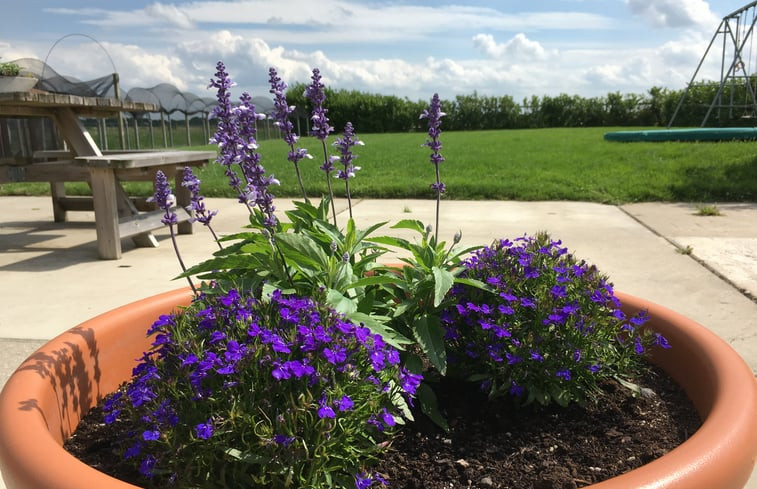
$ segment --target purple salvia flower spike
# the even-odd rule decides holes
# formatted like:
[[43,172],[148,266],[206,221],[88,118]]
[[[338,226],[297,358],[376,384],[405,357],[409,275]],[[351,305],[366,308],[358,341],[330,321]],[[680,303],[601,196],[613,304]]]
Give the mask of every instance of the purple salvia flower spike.
[[[276,225],[276,219],[274,215],[273,197],[268,191],[267,187],[278,182],[274,178],[264,176],[265,170],[260,164],[260,156],[257,152],[256,129],[256,121],[266,117],[261,114],[257,114],[249,94],[245,92],[240,98],[240,104],[236,107],[231,106],[229,89],[233,84],[223,63],[219,62],[217,66],[216,79],[211,81],[210,87],[216,87],[218,104],[212,113],[218,120],[218,128],[211,142],[218,144],[220,154],[217,161],[223,165],[231,187],[237,192],[239,201],[245,204],[252,213],[252,205],[257,205],[265,215],[265,225],[270,228]],[[236,164],[241,168],[244,182],[238,176],[232,167]]]
[[333,129],[327,116],[328,110],[323,107],[326,98],[325,91],[325,87],[321,81],[322,77],[318,68],[312,70],[311,84],[306,87],[305,97],[310,100],[313,105],[311,120],[311,135],[321,140],[324,156],[324,164],[320,167],[326,174],[326,179],[329,195],[334,223],[336,226],[336,219],[335,204],[333,198],[333,192],[330,179],[330,175],[333,170],[333,160],[329,157],[326,144],[326,140]]
[[194,213],[193,221],[199,222],[206,226],[211,233],[219,248],[223,248],[215,232],[210,224],[211,219],[217,214],[217,211],[209,211],[205,206],[203,197],[200,193],[200,180],[194,174],[190,166],[184,168],[182,185],[189,191],[191,203],[187,206],[187,210]]
[[293,125],[289,118],[291,113],[294,111],[294,106],[288,105],[285,93],[287,86],[285,82],[280,78],[274,68],[269,68],[269,81],[271,88],[269,91],[274,97],[274,125],[278,127],[281,132],[283,140],[288,144],[289,148],[288,160],[293,163],[299,186],[304,200],[308,201],[307,195],[302,180],[299,168],[299,161],[305,158],[312,158],[304,148],[297,148],[296,145],[299,138],[293,129]]
[[239,129],[240,167],[247,183],[247,196],[248,200],[255,203],[265,216],[265,224],[271,230],[276,224],[276,219],[274,215],[273,195],[268,190],[268,186],[278,184],[278,180],[270,176],[266,176],[264,167],[260,163],[261,155],[257,152],[258,146],[256,138],[257,134],[256,122],[266,117],[261,114],[257,114],[249,93],[244,92],[240,98],[240,103],[234,110]]
[[[168,226],[174,249],[178,260],[183,272],[187,271],[178,248],[175,235],[174,225],[178,223],[178,219],[176,214],[172,208],[176,200],[172,192],[165,174],[160,169],[156,173],[154,185],[155,190],[154,195],[147,201],[155,202],[159,209],[164,210],[164,215],[161,221]],[[187,276],[187,280],[196,296],[197,292],[190,277]]]
[[436,194],[437,203],[436,208],[436,217],[435,240],[438,243],[438,234],[441,194],[445,192],[446,188],[440,179],[440,175],[439,164],[445,160],[440,152],[442,144],[439,138],[441,134],[441,117],[447,114],[441,111],[441,103],[438,94],[434,93],[429,108],[420,115],[421,119],[426,118],[428,121],[428,134],[430,138],[425,141],[424,146],[428,146],[431,150],[430,161],[434,165],[436,178],[431,187]]
[[230,98],[230,88],[234,85],[223,63],[219,61],[217,67],[216,78],[211,81],[209,87],[217,88],[217,97],[218,105],[213,109],[212,116],[217,119],[217,131],[209,141],[219,146],[219,156],[216,161],[225,167],[225,174],[228,178],[230,187],[236,191],[240,202],[245,204],[251,212],[251,208],[247,195],[237,174],[233,169],[233,165],[239,163],[240,157],[238,153],[239,148],[238,137],[239,129]]
[[353,166],[353,160],[358,157],[351,152],[351,148],[356,145],[365,145],[355,136],[353,127],[351,122],[347,122],[344,130],[343,137],[336,140],[332,145],[336,146],[340,154],[334,161],[340,161],[345,168],[337,171],[336,177],[344,180],[345,184],[346,196],[348,202],[349,214],[350,218],[352,218],[351,196],[349,186],[349,179],[354,177],[356,172],[361,169],[359,166]]

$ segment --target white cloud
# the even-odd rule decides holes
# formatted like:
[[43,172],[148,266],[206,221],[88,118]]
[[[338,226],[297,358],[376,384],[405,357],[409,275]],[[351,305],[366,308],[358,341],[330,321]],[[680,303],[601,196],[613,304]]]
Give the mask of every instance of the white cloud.
[[670,27],[674,28],[687,27],[708,27],[714,30],[719,20],[710,9],[708,3],[704,0],[625,0],[633,14],[643,17],[647,22],[656,27]]
[[488,34],[478,34],[473,37],[473,43],[475,47],[479,49],[491,58],[512,60],[527,60],[538,61],[546,59],[547,55],[545,50],[539,42],[529,40],[524,33],[519,33],[505,43],[497,43],[492,35]]
[[364,43],[376,40],[410,41],[432,34],[459,32],[466,29],[516,31],[547,29],[569,30],[610,29],[614,22],[606,16],[584,12],[530,12],[506,13],[493,8],[453,5],[431,6],[349,2],[345,0],[292,0],[285,2],[274,0],[252,0],[230,1],[219,0],[190,2],[185,4],[167,4],[156,2],[144,9],[129,10],[67,9],[49,9],[49,11],[70,15],[78,13],[87,17],[83,22],[104,27],[157,26],[190,30],[199,24],[233,26],[248,30],[273,42],[285,42],[338,43],[348,41],[352,43]]
[[[241,89],[249,90],[253,96],[268,95],[268,67],[275,66],[286,83],[308,82],[312,67],[320,67],[326,83],[333,87],[427,99],[434,91],[447,98],[476,91],[489,95],[512,95],[517,101],[527,96],[565,93],[598,96],[613,91],[641,93],[655,85],[679,89],[688,81],[712,33],[713,25],[700,26],[711,12],[701,0],[647,0],[624,0],[632,11],[659,25],[689,25],[677,31],[638,29],[640,22],[626,22],[588,11],[544,12],[516,12],[526,7],[503,9],[454,5],[426,6],[409,2],[348,2],[344,0],[293,0],[286,2],[264,0],[155,3],[141,9],[119,11],[56,9],[69,23],[90,23],[108,28],[106,48],[115,61],[124,87],[147,87],[166,82],[205,98],[214,94],[206,88],[218,60],[223,60]],[[55,48],[53,67],[83,80],[110,73],[110,65],[94,45],[74,49],[66,42]],[[5,59],[15,52],[27,54],[32,42],[10,43],[2,51]],[[606,30],[622,26],[622,37]],[[579,37],[565,30],[580,29],[586,32]],[[629,32],[641,37],[625,42]],[[35,50],[43,57],[49,45]]]
[[195,27],[194,23],[184,11],[175,5],[172,4],[166,5],[159,3],[155,3],[145,8],[145,14],[156,20],[159,20],[182,29],[191,29]]

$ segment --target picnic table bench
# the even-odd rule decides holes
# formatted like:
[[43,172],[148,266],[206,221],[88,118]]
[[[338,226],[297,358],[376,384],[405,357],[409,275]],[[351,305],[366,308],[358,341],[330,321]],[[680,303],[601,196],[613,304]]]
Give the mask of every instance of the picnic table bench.
[[[98,253],[102,259],[121,259],[121,239],[130,236],[137,246],[157,246],[157,241],[150,231],[164,226],[160,221],[162,213],[143,199],[131,198],[121,184],[126,181],[153,181],[158,170],[163,171],[168,178],[175,178],[174,192],[176,196],[179,221],[178,231],[183,234],[192,233],[191,214],[184,209],[190,202],[190,194],[181,184],[182,176],[180,169],[186,166],[201,166],[216,157],[216,151],[101,151],[79,119],[81,114],[102,116],[120,111],[151,110],[150,104],[145,104],[89,97],[31,93],[0,94],[0,116],[39,116],[52,118],[70,149],[36,152],[31,160],[0,160],[0,183],[17,182],[50,182],[53,204],[54,220],[65,221],[67,211],[94,211]],[[91,185],[92,197],[78,197],[66,196],[63,182],[83,181]]]

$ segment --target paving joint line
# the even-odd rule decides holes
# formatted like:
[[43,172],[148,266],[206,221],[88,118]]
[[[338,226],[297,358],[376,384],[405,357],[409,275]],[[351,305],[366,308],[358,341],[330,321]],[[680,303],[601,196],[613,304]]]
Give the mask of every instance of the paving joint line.
[[634,215],[629,212],[620,205],[615,206],[629,217],[657,236],[663,239],[685,255],[692,259],[701,266],[720,279],[748,299],[757,304],[757,297],[745,288],[740,287],[725,275],[710,265],[691,251],[674,240],[664,235]]

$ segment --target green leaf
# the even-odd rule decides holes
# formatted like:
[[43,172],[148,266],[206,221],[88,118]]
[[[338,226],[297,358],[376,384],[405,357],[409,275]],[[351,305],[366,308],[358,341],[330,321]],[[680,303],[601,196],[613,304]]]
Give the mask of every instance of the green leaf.
[[287,233],[283,234],[276,234],[275,239],[281,245],[285,245],[288,249],[284,254],[288,257],[294,258],[295,264],[300,265],[305,261],[312,265],[325,269],[328,265],[328,257],[321,247],[311,238],[305,235],[298,233]]
[[447,363],[444,342],[444,337],[445,333],[444,328],[440,325],[438,317],[424,315],[415,320],[413,326],[413,331],[415,338],[419,345],[430,361],[442,375],[446,374]]
[[372,285],[380,285],[393,284],[400,285],[404,283],[403,279],[392,274],[386,274],[384,275],[368,276],[355,281],[346,286],[345,289],[369,286]]
[[353,299],[346,297],[339,291],[332,289],[328,289],[326,299],[327,303],[333,307],[336,311],[348,316],[357,311],[357,304]]
[[247,255],[231,255],[213,258],[212,258],[189,268],[186,272],[181,274],[179,277],[183,277],[197,274],[205,272],[220,270],[237,269],[255,268],[256,260],[251,259],[251,257]]
[[402,418],[394,418],[399,424],[404,424],[404,418],[410,421],[414,421],[410,407],[402,394],[395,388],[392,394],[391,399],[392,404],[401,412]]
[[372,333],[378,334],[383,338],[385,342],[400,350],[404,350],[404,345],[413,344],[414,342],[392,328],[388,326],[378,317],[360,312],[347,313],[347,317],[355,323],[361,323],[370,329]]
[[462,284],[490,292],[494,291],[491,286],[481,281],[475,279],[465,278],[456,277],[454,281],[458,284]]
[[420,220],[414,220],[406,219],[400,221],[390,227],[393,229],[407,229],[414,230],[422,234],[425,232],[425,225]]
[[431,268],[434,278],[434,307],[438,307],[454,283],[454,275],[448,271],[435,266]]
[[403,363],[405,367],[412,373],[417,374],[423,374],[423,359],[419,355],[412,353],[407,354],[403,355]]
[[366,238],[367,242],[383,244],[400,248],[407,249],[411,246],[410,242],[404,239],[395,237],[387,236],[381,236],[377,237]]
[[449,432],[449,426],[447,421],[439,410],[436,396],[432,389],[424,382],[419,385],[416,393],[416,397],[419,402],[422,411],[425,415],[446,432]]
[[388,221],[379,222],[374,224],[367,228],[362,230],[359,230],[357,234],[357,241],[361,241],[367,236],[380,227],[381,227],[388,223]]

